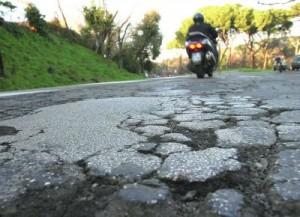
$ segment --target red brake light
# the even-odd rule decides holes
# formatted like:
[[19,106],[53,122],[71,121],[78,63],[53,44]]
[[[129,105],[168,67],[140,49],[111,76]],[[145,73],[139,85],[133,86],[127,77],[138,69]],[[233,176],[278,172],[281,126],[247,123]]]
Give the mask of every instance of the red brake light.
[[197,43],[196,46],[196,48],[200,49],[204,46],[200,43]]
[[189,47],[189,49],[194,50],[196,47],[196,45],[194,44],[190,44]]
[[188,45],[188,49],[192,50],[199,49],[203,48],[203,45],[200,43],[192,43]]

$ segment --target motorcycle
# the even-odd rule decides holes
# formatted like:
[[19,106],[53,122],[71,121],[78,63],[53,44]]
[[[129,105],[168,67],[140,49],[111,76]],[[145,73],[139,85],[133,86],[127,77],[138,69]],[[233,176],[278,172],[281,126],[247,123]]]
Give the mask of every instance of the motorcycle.
[[278,73],[282,73],[284,70],[283,64],[280,62],[281,63],[276,63],[276,69],[280,72]]
[[199,34],[199,39],[195,41],[195,40],[186,42],[186,48],[190,61],[189,69],[194,73],[196,74],[198,78],[204,78],[206,73],[209,77],[213,77],[213,72],[216,70],[218,62],[218,53],[215,47],[215,46],[208,37],[203,34],[199,32],[196,34]]
[[279,73],[281,73],[286,70],[288,69],[287,63],[286,62],[284,58],[280,57],[276,57],[274,60],[273,69],[275,71],[279,71]]

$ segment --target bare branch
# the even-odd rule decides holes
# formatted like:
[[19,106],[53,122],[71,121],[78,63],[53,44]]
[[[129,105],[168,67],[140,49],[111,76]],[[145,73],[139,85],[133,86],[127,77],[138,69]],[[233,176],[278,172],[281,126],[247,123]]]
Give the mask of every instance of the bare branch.
[[116,11],[112,18],[113,23],[114,22],[116,17],[117,17],[118,13],[118,11]]
[[288,4],[295,1],[297,0],[285,0],[280,2],[279,0],[275,2],[269,2],[271,3],[264,2],[260,0],[258,0],[258,2],[257,3],[261,5],[265,5],[269,6],[283,4]]
[[124,42],[126,35],[127,37],[127,32],[130,26],[131,26],[131,22],[130,24],[129,22],[125,28],[123,36],[121,40],[122,44]]
[[131,17],[132,16],[128,16],[124,21],[125,22],[121,23],[120,28],[121,29],[128,23]]

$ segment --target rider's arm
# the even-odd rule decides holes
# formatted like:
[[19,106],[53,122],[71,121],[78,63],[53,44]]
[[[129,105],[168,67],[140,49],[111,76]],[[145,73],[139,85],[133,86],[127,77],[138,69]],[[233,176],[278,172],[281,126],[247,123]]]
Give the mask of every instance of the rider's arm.
[[211,33],[212,37],[214,37],[215,40],[218,36],[218,33],[217,32],[214,28],[210,26],[211,28]]
[[186,40],[187,42],[190,38],[190,32],[192,31],[192,27],[194,26],[191,26],[188,30],[186,37]]

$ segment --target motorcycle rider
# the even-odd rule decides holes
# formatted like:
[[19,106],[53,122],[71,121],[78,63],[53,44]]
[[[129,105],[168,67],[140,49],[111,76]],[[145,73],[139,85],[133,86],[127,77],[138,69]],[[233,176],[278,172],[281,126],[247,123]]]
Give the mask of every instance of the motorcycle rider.
[[279,56],[278,56],[274,58],[274,60],[276,64],[280,64],[281,66],[282,62],[282,58]]
[[274,70],[279,70],[281,72],[283,69],[283,58],[280,56],[276,56],[274,59],[274,63],[275,67]]
[[196,13],[193,18],[194,24],[189,28],[186,40],[189,41],[195,40],[199,39],[199,32],[202,33],[208,37],[209,37],[210,40],[216,44],[217,43],[216,38],[218,37],[218,33],[217,32],[211,25],[204,22],[204,16],[200,13]]
[[[208,37],[209,40],[210,38],[210,43],[209,50],[213,53],[214,57],[215,64],[217,64],[218,60],[218,52],[216,47],[218,34],[217,32],[211,25],[204,22],[204,16],[200,13],[196,13],[193,18],[194,23],[189,29],[186,37],[186,41],[196,41],[203,37],[202,34],[203,34]],[[191,70],[189,71],[194,71],[193,67],[191,63],[189,63],[187,67]],[[190,58],[190,54],[188,52],[188,54]]]

